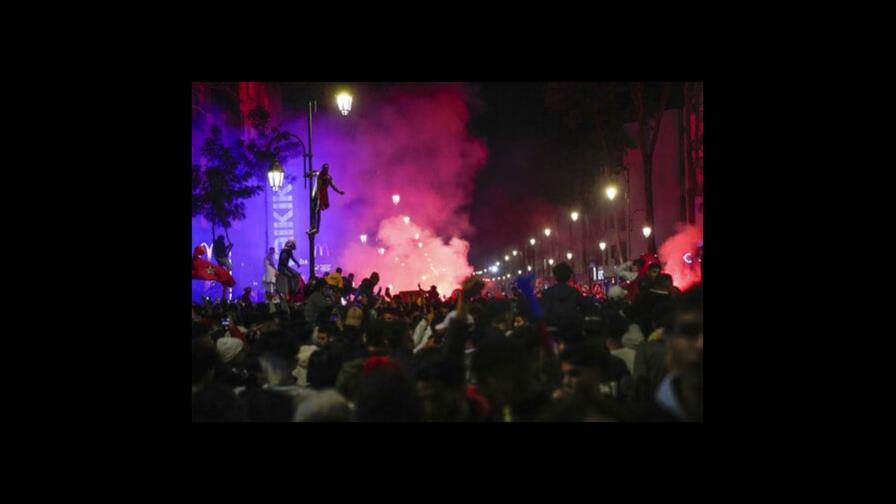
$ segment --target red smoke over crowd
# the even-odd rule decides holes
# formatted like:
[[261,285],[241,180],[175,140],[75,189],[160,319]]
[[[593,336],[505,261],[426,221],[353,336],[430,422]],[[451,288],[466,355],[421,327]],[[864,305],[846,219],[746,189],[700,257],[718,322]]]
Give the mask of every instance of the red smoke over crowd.
[[701,281],[701,272],[697,254],[698,245],[703,239],[702,230],[692,225],[681,226],[678,233],[665,241],[660,247],[658,255],[664,266],[664,271],[672,276],[674,285],[683,291]]
[[[462,84],[424,84],[413,86],[404,85],[387,88],[376,98],[357,105],[357,115],[351,128],[338,125],[339,118],[322,120],[320,148],[315,138],[315,158],[330,163],[336,185],[346,192],[345,196],[331,196],[331,209],[324,212],[320,235],[339,249],[335,262],[362,279],[373,271],[379,272],[382,286],[392,284],[395,291],[416,289],[418,282],[426,289],[435,284],[441,293],[450,293],[473,269],[467,259],[469,244],[463,237],[472,233],[467,207],[472,200],[474,174],[486,163],[485,143],[468,135],[467,125],[470,115],[467,105],[466,90]],[[393,194],[401,195],[399,203],[393,204]],[[362,233],[369,236],[365,244],[359,239]],[[404,224],[403,217],[410,217],[410,223]]]

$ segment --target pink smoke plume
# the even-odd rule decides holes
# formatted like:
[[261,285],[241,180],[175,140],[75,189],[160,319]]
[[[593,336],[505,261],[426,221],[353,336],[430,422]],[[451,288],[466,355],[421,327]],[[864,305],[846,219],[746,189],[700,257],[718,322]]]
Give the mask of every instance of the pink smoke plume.
[[[359,242],[350,244],[345,251],[345,263],[355,271],[371,272],[376,271],[380,273],[382,286],[393,285],[393,293],[403,290],[416,290],[418,283],[427,291],[431,285],[436,285],[440,294],[450,294],[474,269],[467,262],[469,243],[457,237],[452,237],[446,240],[434,234],[431,229],[414,223],[404,224],[401,217],[396,216],[382,221],[377,232],[375,246],[365,245]],[[379,248],[384,249],[384,254],[379,254]],[[419,239],[414,238],[414,234],[419,234]]]
[[[666,240],[660,247],[658,256],[664,265],[664,271],[672,276],[674,285],[683,291],[701,281],[701,272],[697,257],[698,244],[703,240],[702,230],[692,225],[683,226],[679,225],[679,233]],[[692,261],[689,265],[687,261]]]
[[[325,212],[321,234],[324,239],[339,246],[335,262],[347,272],[355,272],[358,281],[376,270],[381,276],[380,286],[393,285],[393,292],[417,289],[418,282],[425,289],[435,284],[441,294],[450,294],[474,268],[468,262],[469,243],[461,237],[472,233],[468,208],[472,199],[474,174],[486,163],[485,144],[467,133],[468,109],[465,88],[460,84],[405,85],[388,88],[379,96],[357,104],[359,113],[351,130],[330,121],[322,122],[321,129],[327,132],[320,145],[315,138],[315,158],[329,161],[336,185],[347,192],[345,196],[331,195],[331,208]],[[366,245],[358,238],[363,234],[369,235]],[[394,205],[392,195],[400,195],[399,203]],[[411,217],[407,225],[403,220],[404,216]]]

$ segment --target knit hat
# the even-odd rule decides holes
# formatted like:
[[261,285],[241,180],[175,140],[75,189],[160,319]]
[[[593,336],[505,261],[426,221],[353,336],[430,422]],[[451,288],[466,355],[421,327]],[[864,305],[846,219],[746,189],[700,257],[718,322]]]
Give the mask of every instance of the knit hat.
[[626,291],[616,284],[609,289],[608,296],[611,299],[620,299],[625,297]]
[[243,348],[243,342],[239,339],[228,336],[217,339],[216,346],[217,350],[223,362],[227,363],[233,360]]
[[388,357],[378,356],[367,358],[362,368],[362,374],[366,377],[375,369],[380,367],[389,368],[396,370],[401,370],[400,366],[394,361]]
[[345,319],[345,326],[354,327],[360,327],[362,322],[363,317],[363,313],[361,309],[355,306],[353,306],[347,311]]
[[343,280],[341,276],[337,273],[331,273],[325,277],[325,281],[328,285],[342,289],[343,285]]

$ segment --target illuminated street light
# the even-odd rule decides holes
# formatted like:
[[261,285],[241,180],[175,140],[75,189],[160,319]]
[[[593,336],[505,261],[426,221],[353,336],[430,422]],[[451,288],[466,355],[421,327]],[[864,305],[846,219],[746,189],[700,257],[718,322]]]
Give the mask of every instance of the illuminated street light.
[[645,238],[648,238],[650,235],[652,231],[651,227],[646,225],[645,225],[642,230],[642,232]]
[[275,159],[272,164],[267,174],[268,178],[269,184],[274,192],[278,192],[282,185],[284,177],[284,172],[282,167],[278,160]]
[[337,104],[339,109],[343,116],[347,116],[351,109],[352,101],[352,96],[347,93],[343,92],[337,96]]
[[607,186],[606,192],[607,196],[610,200],[614,200],[615,197],[617,193],[618,192],[616,187],[612,185],[608,187]]
[[361,234],[360,237],[360,241],[364,244],[368,243],[367,242],[367,238],[368,238],[366,234]]
[[571,219],[575,222],[578,220],[579,214],[577,211],[573,211],[570,215]]

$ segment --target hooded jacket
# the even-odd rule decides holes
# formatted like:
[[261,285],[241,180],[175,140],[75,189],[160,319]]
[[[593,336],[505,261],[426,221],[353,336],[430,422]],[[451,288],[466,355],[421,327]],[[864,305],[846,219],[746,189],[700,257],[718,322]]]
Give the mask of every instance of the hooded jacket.
[[304,313],[306,321],[313,323],[317,320],[321,312],[332,305],[332,303],[323,293],[321,289],[317,289],[307,300],[305,306],[305,311]]
[[542,300],[546,322],[549,326],[560,327],[568,326],[581,317],[581,310],[587,305],[587,301],[578,290],[564,283],[555,285],[545,290]]

